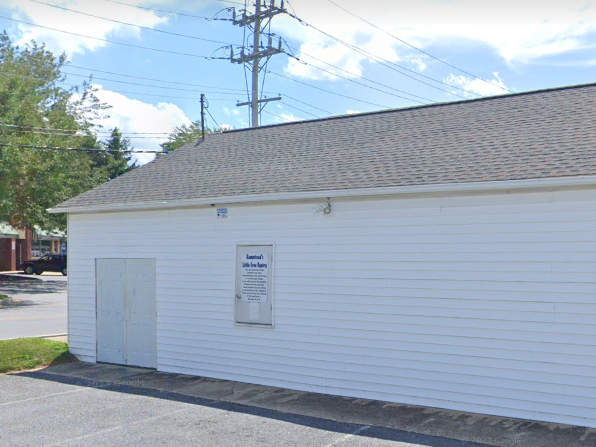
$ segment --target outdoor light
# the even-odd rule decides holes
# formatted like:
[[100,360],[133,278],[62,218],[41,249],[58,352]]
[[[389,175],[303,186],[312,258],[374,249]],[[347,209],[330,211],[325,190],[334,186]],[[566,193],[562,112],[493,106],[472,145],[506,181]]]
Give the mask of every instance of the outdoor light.
[[326,202],[326,203],[319,204],[318,206],[312,208],[313,213],[316,214],[322,213],[325,215],[330,215],[332,210],[330,202]]

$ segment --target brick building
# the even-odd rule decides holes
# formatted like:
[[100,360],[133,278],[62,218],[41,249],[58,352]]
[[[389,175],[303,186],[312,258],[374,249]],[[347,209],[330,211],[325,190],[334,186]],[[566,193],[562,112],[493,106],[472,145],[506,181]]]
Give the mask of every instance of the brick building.
[[24,260],[31,258],[31,252],[34,238],[33,231],[29,229],[16,229],[7,222],[0,222],[0,271],[15,271]]

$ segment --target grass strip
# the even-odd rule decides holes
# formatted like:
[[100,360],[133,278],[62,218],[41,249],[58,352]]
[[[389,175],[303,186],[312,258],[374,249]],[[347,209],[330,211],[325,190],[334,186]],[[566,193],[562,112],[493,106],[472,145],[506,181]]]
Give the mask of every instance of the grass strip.
[[40,338],[23,338],[19,339],[7,340],[0,341],[0,374],[9,372],[22,371],[38,368],[39,367],[75,361],[74,356],[69,352],[67,343],[48,340]]

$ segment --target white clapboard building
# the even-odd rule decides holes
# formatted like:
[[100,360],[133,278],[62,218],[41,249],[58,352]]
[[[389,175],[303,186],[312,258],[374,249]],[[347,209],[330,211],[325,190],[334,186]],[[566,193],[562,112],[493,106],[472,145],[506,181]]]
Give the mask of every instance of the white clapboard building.
[[53,208],[52,212],[67,213],[69,242],[68,325],[70,349],[80,360],[152,367],[160,371],[182,373],[324,393],[596,427],[596,84],[481,99],[216,133]]

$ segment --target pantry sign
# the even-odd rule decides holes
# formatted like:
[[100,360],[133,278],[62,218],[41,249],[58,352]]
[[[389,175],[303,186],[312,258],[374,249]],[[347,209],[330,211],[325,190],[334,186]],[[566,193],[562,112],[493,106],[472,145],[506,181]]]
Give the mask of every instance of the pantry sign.
[[241,289],[240,300],[247,302],[268,302],[269,258],[268,253],[245,253],[241,268]]

